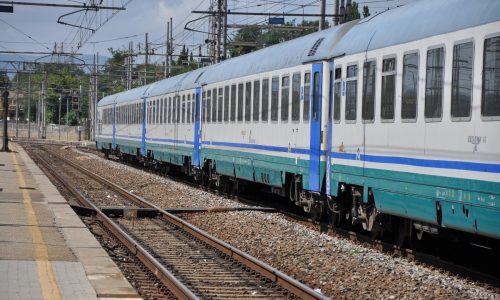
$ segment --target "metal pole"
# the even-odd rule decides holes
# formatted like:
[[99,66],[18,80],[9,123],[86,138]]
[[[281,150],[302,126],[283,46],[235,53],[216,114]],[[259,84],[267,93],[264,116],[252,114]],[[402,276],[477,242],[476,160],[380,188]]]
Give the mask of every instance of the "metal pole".
[[97,52],[96,63],[95,83],[94,84],[94,97],[93,112],[94,130],[94,134],[93,139],[95,142],[95,137],[96,133],[95,131],[97,127],[97,122],[96,118],[97,114],[98,92],[98,71],[97,67],[99,63],[99,52]]
[[334,6],[333,15],[334,13],[333,22],[334,26],[340,25],[339,24],[339,0],[334,0]]
[[217,13],[216,17],[217,31],[217,57],[216,61],[219,62],[222,60],[221,46],[222,40],[222,14],[221,16],[222,10],[222,5],[224,0],[218,0],[217,3]]
[[66,127],[65,125],[66,133],[66,140],[68,143],[69,137],[68,129],[69,121],[69,115],[68,117],[69,109],[69,102],[68,98],[70,97],[66,97]]
[[172,62],[173,46],[173,20],[174,19],[170,18],[170,35],[169,52],[169,58],[170,60],[168,73],[168,77],[172,76],[171,68],[172,66],[173,60]]
[[15,110],[16,126],[16,131],[15,135],[16,139],[18,137],[19,125],[19,78],[20,74],[18,73],[16,73],[16,106]]
[[45,91],[47,79],[47,73],[45,72],[44,71],[45,75],[44,80],[42,83],[42,109],[41,113],[42,129],[42,139],[46,139],[46,110]]
[[148,59],[149,51],[148,38],[148,34],[146,31],[145,36],[145,69],[144,73],[145,77],[144,84],[147,84],[147,77]]
[[227,51],[227,12],[228,12],[227,7],[227,0],[223,0],[224,2],[224,21],[223,25],[224,30],[223,39],[223,54],[222,56],[224,61],[226,59]]
[[63,95],[61,95],[58,100],[59,100],[59,104],[58,123],[59,127],[58,125],[58,140],[62,139],[61,138],[61,99],[62,101],[61,96]]
[[37,103],[36,120],[38,132],[37,134],[37,138],[41,138],[41,122],[40,118],[41,116],[40,112],[41,108],[41,88],[38,92],[39,97],[38,98]]
[[32,138],[31,137],[31,72],[29,72],[28,85],[28,112],[27,110],[28,118],[28,139]]
[[326,0],[321,0],[320,3],[320,14],[319,23],[319,27],[318,31],[325,29],[325,12]]
[[8,125],[7,121],[8,113],[8,99],[9,93],[6,87],[2,94],[3,102],[4,117],[3,120],[3,144],[2,151],[8,152],[9,151],[8,144]]
[[165,43],[165,70],[162,72],[164,73],[163,76],[165,78],[167,78],[168,66],[168,40],[170,32],[170,24],[171,23],[167,22],[167,41]]

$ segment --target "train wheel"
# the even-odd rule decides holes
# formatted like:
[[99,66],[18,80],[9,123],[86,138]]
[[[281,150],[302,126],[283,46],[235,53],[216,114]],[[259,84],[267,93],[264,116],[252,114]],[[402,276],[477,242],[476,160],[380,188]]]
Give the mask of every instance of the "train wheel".
[[400,247],[406,246],[409,243],[411,235],[411,229],[412,225],[410,220],[404,219],[400,219],[393,223],[394,225],[394,237],[396,245]]

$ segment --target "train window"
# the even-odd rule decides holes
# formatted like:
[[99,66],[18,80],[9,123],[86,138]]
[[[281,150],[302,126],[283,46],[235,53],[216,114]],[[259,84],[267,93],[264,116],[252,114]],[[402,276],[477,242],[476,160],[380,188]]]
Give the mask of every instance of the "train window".
[[168,109],[167,105],[168,101],[167,97],[165,97],[164,100],[164,119],[163,121],[165,125],[167,123]]
[[229,98],[230,100],[229,86],[225,86],[224,89],[224,115],[223,119],[225,123],[226,122],[229,120]]
[[319,119],[319,104],[318,106],[320,99],[320,76],[319,72],[314,72],[314,81],[312,103],[312,117],[315,121]]
[[264,122],[268,122],[269,114],[269,80],[270,79],[266,78],[262,80],[262,97],[261,116],[261,120]]
[[221,87],[219,88],[218,89],[218,95],[217,112],[217,120],[218,122],[222,122],[223,118],[223,88]]
[[333,119],[336,124],[340,121],[341,111],[341,94],[342,74],[342,70],[340,67],[335,69],[334,89],[333,110]]
[[289,100],[290,94],[289,96],[290,86],[290,80],[289,76],[283,76],[282,78],[281,93],[281,120],[286,122],[288,121],[289,109]]
[[483,68],[483,82],[481,112],[482,117],[486,120],[491,119],[498,120],[500,115],[500,36],[485,39],[484,45]]
[[444,65],[445,61],[444,56],[444,47],[438,48],[427,50],[426,84],[425,93],[425,110],[424,114],[427,121],[439,121],[442,117],[442,105],[444,81]]
[[375,99],[375,87],[376,61],[366,61],[363,66],[363,84],[362,107],[362,119],[365,121],[374,121]]
[[299,121],[300,119],[300,88],[301,80],[300,73],[294,73],[292,76],[292,121]]
[[357,111],[357,83],[358,69],[357,65],[347,66],[346,90],[345,119],[347,121],[355,121],[357,116],[356,117]]
[[[181,123],[184,124],[185,122],[186,106],[186,97],[184,94],[182,97],[182,102],[181,119],[182,120]],[[189,94],[188,97],[190,96]]]
[[419,73],[418,69],[419,65],[419,56],[418,52],[417,52],[404,55],[403,60],[402,94],[401,113],[401,117],[403,121],[415,121],[417,117],[417,100],[419,80]]
[[205,113],[203,117],[203,122],[210,123],[211,119],[211,90],[208,90],[206,94],[206,100],[204,103],[204,109],[203,109]]
[[[150,115],[149,122],[150,124],[154,124],[155,105],[155,101],[150,101],[150,107],[151,105],[150,111]],[[120,124],[121,122],[121,108],[120,110]]]
[[169,97],[168,99],[167,116],[167,123],[169,124],[171,123],[172,109],[171,111],[172,103],[172,97]]
[[473,42],[462,43],[454,45],[453,53],[452,76],[451,99],[451,116],[453,121],[464,120],[470,120],[471,113],[472,91],[473,65]]
[[332,121],[333,105],[333,90],[334,74],[332,70],[330,70],[329,73],[329,85],[330,91],[328,97],[329,95],[328,110],[328,120]]
[[238,111],[237,115],[237,119],[238,121],[242,121],[243,119],[243,110],[244,108],[243,103],[244,89],[244,85],[245,84],[242,83],[238,84],[238,100],[237,111]]
[[303,120],[308,122],[310,118],[309,114],[310,110],[310,86],[311,76],[309,72],[304,73],[304,89],[303,116]]
[[230,121],[235,121],[236,119],[236,86],[237,85],[233,84],[231,86],[230,103],[231,101],[230,108]]
[[199,108],[200,100],[200,95],[199,93],[197,94],[193,94],[194,109],[193,110],[193,122],[198,122],[200,119],[200,115],[199,117],[200,111],[200,106]]
[[191,123],[191,95],[188,95],[188,101],[186,103],[186,123]]
[[252,88],[252,83],[250,82],[246,82],[245,87],[245,121],[247,121],[247,122],[251,120],[251,107],[252,103],[251,102],[252,93],[251,86]]
[[216,122],[217,114],[217,90],[215,87],[212,91],[212,108],[211,112],[212,115],[211,120],[212,122]]
[[272,78],[271,89],[271,121],[277,121],[278,119],[279,98],[279,77],[274,77]]
[[151,101],[148,101],[147,104],[147,110],[146,123],[149,124],[150,124],[151,112]]
[[[179,124],[181,123],[181,96],[179,95],[177,95],[177,103],[175,103],[177,110],[175,114],[175,119],[178,125]],[[182,97],[184,97],[183,95]]]
[[259,120],[259,112],[260,92],[260,82],[259,80],[255,80],[253,83],[253,121],[258,122]]
[[156,122],[154,123],[159,124],[161,110],[160,107],[160,99],[157,99],[156,102]]
[[396,58],[394,57],[392,58],[388,58],[383,60],[382,69],[382,77],[381,110],[381,117],[382,121],[394,121],[395,93],[396,67]]

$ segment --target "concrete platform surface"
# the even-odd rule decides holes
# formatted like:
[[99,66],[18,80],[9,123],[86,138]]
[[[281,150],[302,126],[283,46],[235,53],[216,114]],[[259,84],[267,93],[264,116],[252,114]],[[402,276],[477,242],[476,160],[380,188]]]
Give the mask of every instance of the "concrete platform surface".
[[0,299],[7,299],[139,299],[138,294],[121,273],[119,269],[50,181],[19,145],[10,143],[11,152],[0,152]]

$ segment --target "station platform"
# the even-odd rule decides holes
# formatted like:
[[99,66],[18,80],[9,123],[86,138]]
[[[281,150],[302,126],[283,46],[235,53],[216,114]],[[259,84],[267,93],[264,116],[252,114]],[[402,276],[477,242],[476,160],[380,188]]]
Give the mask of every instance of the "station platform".
[[19,145],[10,143],[11,152],[0,152],[0,299],[140,299],[135,290],[124,277],[116,265],[50,181]]

